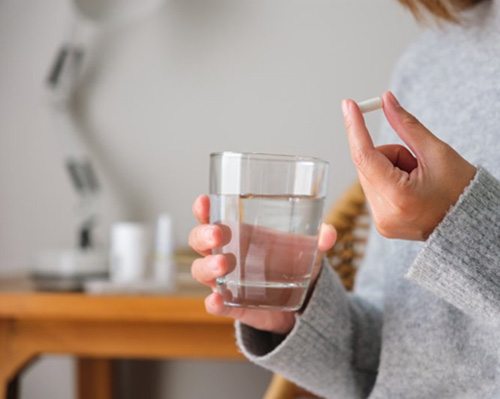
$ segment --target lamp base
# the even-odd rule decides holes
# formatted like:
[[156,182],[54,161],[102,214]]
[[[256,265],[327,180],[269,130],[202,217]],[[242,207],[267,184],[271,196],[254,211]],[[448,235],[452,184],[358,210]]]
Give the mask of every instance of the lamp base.
[[107,252],[94,249],[68,249],[62,250],[46,251],[41,253],[36,257],[34,266],[32,269],[32,276],[35,283],[36,287],[42,290],[61,291],[75,291],[82,290],[84,284],[88,279],[105,278],[109,275],[109,265]]

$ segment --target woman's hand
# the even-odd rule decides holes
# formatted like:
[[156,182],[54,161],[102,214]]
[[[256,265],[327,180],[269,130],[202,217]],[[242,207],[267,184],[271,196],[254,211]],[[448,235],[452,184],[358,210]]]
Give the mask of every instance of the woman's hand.
[[[189,245],[203,257],[198,259],[193,262],[191,270],[193,277],[199,282],[212,288],[214,292],[205,299],[205,305],[207,312],[216,315],[231,317],[255,328],[280,334],[288,333],[293,327],[295,320],[295,313],[254,309],[228,307],[224,306],[222,296],[215,291],[215,279],[221,277],[230,272],[234,266],[234,256],[221,254],[211,255],[212,250],[228,244],[231,238],[231,231],[226,225],[208,225],[210,201],[208,196],[202,195],[196,199],[193,205],[193,213],[200,224],[191,231],[189,238]],[[333,246],[336,238],[336,233],[332,226],[323,225],[320,232],[318,243],[319,252],[324,252]],[[286,255],[278,253],[273,263],[275,267],[279,267]],[[266,236],[264,242],[269,242],[270,238]],[[262,233],[269,235],[269,230]],[[257,234],[254,230],[253,240]],[[320,268],[316,268],[316,276]],[[293,254],[293,250],[287,252]],[[321,256],[317,256],[320,261]]]
[[401,107],[392,93],[388,92],[383,95],[383,109],[388,122],[410,149],[397,144],[380,146],[375,148],[365,124],[363,116],[355,102],[351,100],[344,100],[342,105],[352,158],[357,169],[360,181],[371,209],[377,230],[385,237],[413,240],[426,240],[459,197],[476,173],[476,169],[447,144],[437,138],[414,117]]

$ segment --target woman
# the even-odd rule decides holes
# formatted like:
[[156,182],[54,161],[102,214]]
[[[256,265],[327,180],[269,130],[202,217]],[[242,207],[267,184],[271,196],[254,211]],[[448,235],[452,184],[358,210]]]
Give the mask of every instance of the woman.
[[[500,181],[500,11],[500,1],[429,0],[404,0],[415,14],[425,8],[446,23],[426,32],[404,55],[397,66],[392,87],[402,104],[418,116],[419,121],[402,107],[390,91],[383,96],[384,113],[388,123],[383,125],[381,143],[392,143],[397,135],[406,145],[392,144],[375,147],[357,105],[349,99],[342,104],[352,157],[372,211],[375,228],[371,234],[365,261],[359,273],[354,294],[347,294],[329,267],[323,267],[306,306],[297,314],[225,308],[216,292],[205,299],[207,312],[236,318],[237,340],[243,353],[256,364],[279,373],[325,398],[500,398]],[[192,273],[202,283],[213,286],[214,279],[227,271],[228,263],[224,256],[209,256],[210,249],[223,245],[228,238],[219,227],[208,225],[209,199],[203,195],[194,202],[194,212],[201,224],[192,231],[190,241],[193,248],[206,257],[193,262]],[[325,251],[335,240],[334,230],[322,228],[318,249]]]

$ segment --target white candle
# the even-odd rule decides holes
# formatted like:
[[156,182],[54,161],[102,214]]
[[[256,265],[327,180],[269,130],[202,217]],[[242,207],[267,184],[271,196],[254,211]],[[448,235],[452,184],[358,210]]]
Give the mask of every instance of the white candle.
[[144,225],[136,223],[121,222],[113,225],[111,235],[111,280],[115,282],[131,282],[143,280],[145,272],[148,253],[148,242],[147,231]]

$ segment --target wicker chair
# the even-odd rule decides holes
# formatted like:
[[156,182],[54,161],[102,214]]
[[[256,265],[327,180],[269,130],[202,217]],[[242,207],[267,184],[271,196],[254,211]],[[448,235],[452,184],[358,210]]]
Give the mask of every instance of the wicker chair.
[[[364,246],[366,242],[369,225],[369,219],[364,195],[360,185],[356,183],[335,203],[326,217],[325,222],[334,225],[338,234],[336,245],[327,253],[327,258],[330,264],[338,274],[346,290],[352,290],[356,271],[363,254]],[[316,396],[302,389],[279,375],[275,373],[263,399],[289,399],[316,398]]]

